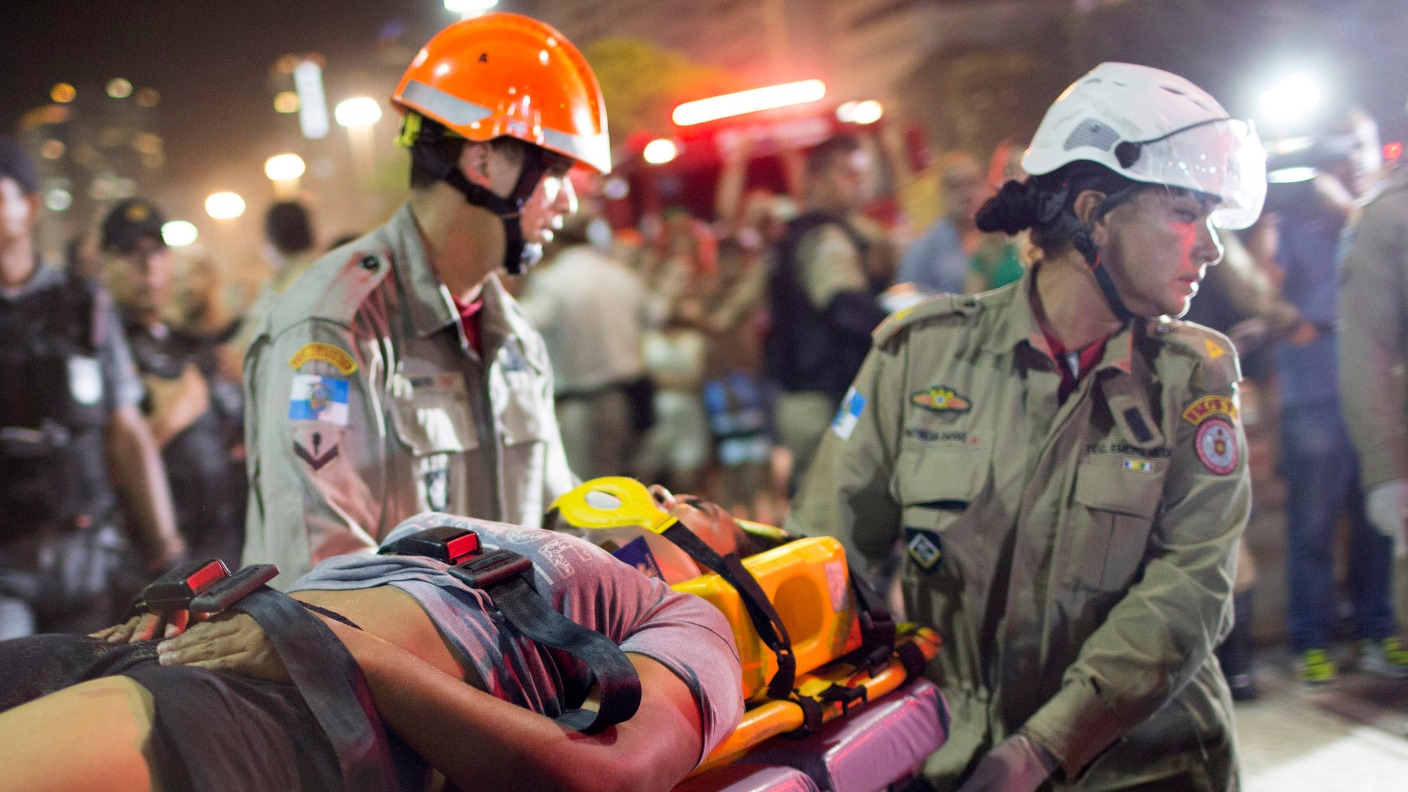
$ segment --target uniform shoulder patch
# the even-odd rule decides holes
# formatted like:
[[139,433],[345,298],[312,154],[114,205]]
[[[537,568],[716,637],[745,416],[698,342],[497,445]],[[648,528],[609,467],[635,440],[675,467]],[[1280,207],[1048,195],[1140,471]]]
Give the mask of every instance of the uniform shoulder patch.
[[929,320],[951,317],[965,317],[980,310],[980,301],[972,295],[939,294],[916,305],[897,311],[886,318],[872,333],[873,344],[880,347],[892,340],[904,329]]
[[358,367],[356,362],[352,355],[340,347],[332,344],[316,342],[306,344],[299,348],[288,362],[290,367],[295,370],[299,370],[306,364],[315,360],[328,363],[345,375],[355,372]]
[[1149,324],[1148,329],[1150,335],[1175,353],[1201,361],[1198,386],[1206,390],[1221,390],[1240,381],[1241,374],[1237,355],[1231,341],[1221,333],[1198,324],[1170,319],[1160,319]]

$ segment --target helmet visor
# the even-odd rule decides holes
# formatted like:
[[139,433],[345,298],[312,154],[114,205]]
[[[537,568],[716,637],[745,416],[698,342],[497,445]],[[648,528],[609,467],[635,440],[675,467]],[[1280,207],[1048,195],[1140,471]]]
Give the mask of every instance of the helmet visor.
[[1180,187],[1205,193],[1219,200],[1211,218],[1216,226],[1232,230],[1246,228],[1256,221],[1263,206],[1267,188],[1265,151],[1252,125],[1248,122],[1235,119],[1222,119],[1187,128],[1164,138],[1140,144],[1140,156],[1125,171],[1125,175],[1138,181]]

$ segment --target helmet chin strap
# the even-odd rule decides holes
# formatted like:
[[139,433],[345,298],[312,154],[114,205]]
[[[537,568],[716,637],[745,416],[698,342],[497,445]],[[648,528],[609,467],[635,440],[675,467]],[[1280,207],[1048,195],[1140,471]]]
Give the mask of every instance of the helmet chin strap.
[[1073,234],[1072,245],[1082,254],[1095,277],[1105,300],[1119,322],[1127,323],[1135,316],[1127,307],[1117,289],[1108,267],[1103,266],[1098,246],[1094,242],[1091,235],[1092,226],[1121,203],[1133,197],[1136,187],[1130,186],[1107,195],[1096,209],[1089,224],[1083,225]]
[[1118,321],[1122,323],[1126,323],[1135,316],[1130,312],[1120,296],[1108,268],[1103,266],[1101,262],[1098,247],[1092,240],[1088,229],[1084,227],[1075,232],[1072,241],[1074,246],[1085,258],[1095,277],[1105,299]]
[[521,170],[516,184],[509,197],[502,197],[483,186],[470,181],[456,162],[444,156],[438,148],[418,141],[412,148],[412,155],[419,163],[461,194],[469,204],[485,209],[498,217],[503,225],[505,236],[504,267],[511,275],[521,275],[542,257],[541,244],[527,244],[522,233],[521,219],[523,207],[546,171],[547,163],[536,147],[525,147]]

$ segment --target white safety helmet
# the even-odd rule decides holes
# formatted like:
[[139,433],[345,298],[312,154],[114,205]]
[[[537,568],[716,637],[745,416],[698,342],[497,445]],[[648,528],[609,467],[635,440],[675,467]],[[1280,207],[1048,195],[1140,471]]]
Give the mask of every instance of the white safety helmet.
[[1133,181],[1183,188],[1214,196],[1219,202],[1212,216],[1214,224],[1227,230],[1249,227],[1259,215],[1266,195],[1266,154],[1251,122],[1232,118],[1213,97],[1184,78],[1165,71],[1141,65],[1109,62],[1101,64],[1069,86],[1047,111],[1023,157],[1022,166],[1028,173],[1038,177],[1077,161],[1095,162]]

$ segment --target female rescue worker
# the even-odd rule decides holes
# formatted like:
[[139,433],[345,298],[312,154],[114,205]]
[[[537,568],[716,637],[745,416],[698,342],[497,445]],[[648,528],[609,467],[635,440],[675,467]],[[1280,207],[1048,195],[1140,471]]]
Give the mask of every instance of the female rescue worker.
[[1037,260],[1020,282],[969,298],[946,294],[891,317],[876,330],[874,345],[821,448],[789,521],[796,531],[838,536],[855,559],[878,565],[901,540],[907,557],[902,574],[908,618],[938,627],[946,643],[928,670],[946,695],[953,717],[950,741],[930,759],[926,772],[939,790],[1026,792],[1037,788],[1223,790],[1235,785],[1236,764],[1228,691],[1211,651],[1230,627],[1234,550],[1250,509],[1245,439],[1238,420],[1236,356],[1225,336],[1168,318],[1185,312],[1202,276],[1222,254],[1214,227],[1244,228],[1258,216],[1265,192],[1263,149],[1249,124],[1232,119],[1210,95],[1176,75],[1140,66],[1107,62],[1075,82],[1048,110],[1022,163],[1031,178],[1007,184],[978,214],[984,231],[1031,229]]

